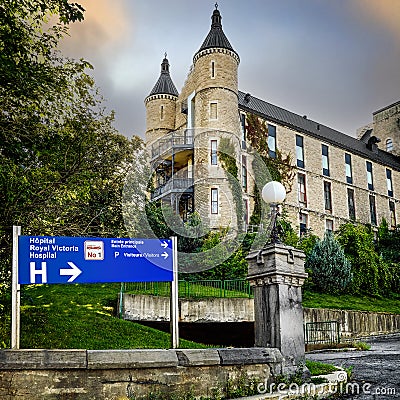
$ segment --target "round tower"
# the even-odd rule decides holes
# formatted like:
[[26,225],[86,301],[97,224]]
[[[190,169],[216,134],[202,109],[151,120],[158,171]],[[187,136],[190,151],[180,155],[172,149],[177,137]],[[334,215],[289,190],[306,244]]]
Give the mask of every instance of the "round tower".
[[176,105],[176,101],[178,97],[178,92],[171,78],[169,70],[170,65],[166,53],[161,65],[161,71],[160,76],[150,93],[145,99],[146,113],[146,141],[147,145],[151,145],[155,141],[159,139],[167,133],[175,129]]
[[239,135],[240,129],[238,115],[238,67],[240,60],[238,55],[223,32],[221,20],[222,20],[221,14],[216,3],[215,9],[211,17],[212,21],[211,28],[208,34],[200,48],[193,57],[193,72],[195,76],[196,83],[195,106],[195,126],[205,128],[217,129],[234,133]]

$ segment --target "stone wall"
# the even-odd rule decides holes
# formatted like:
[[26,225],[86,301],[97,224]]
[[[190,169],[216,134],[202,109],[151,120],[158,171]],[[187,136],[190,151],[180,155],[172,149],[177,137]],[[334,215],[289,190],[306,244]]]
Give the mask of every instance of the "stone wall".
[[151,394],[164,393],[182,395],[190,393],[196,396],[210,397],[218,393],[223,394],[228,380],[235,385],[245,376],[249,381],[273,381],[274,377],[282,373],[282,357],[278,349],[250,348],[248,349],[140,350],[0,350],[0,399],[5,400],[23,399],[30,400],[127,400]]
[[[362,311],[304,308],[304,322],[339,321],[341,333],[344,338],[349,338],[400,332],[400,314],[377,313]],[[254,322],[254,300],[246,298],[213,298],[200,300],[179,299],[179,322]],[[169,321],[169,299],[165,297],[124,294],[124,300],[123,315],[125,319],[132,320],[155,321]]]
[[373,113],[373,135],[377,136],[381,141],[378,145],[381,149],[386,150],[386,143],[387,139],[392,139],[393,143],[393,153],[400,155],[400,102],[397,102],[381,110],[377,111]]
[[392,333],[396,333],[400,332],[400,315],[387,313],[376,313],[364,311],[341,310],[329,309],[320,309],[304,308],[304,318],[305,322],[329,321],[338,321],[340,325],[341,338],[345,339],[358,338],[366,336],[371,336]]

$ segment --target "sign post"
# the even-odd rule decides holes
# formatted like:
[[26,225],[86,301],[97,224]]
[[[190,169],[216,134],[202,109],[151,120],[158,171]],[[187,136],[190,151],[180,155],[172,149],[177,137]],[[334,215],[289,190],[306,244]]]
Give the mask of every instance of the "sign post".
[[174,350],[179,347],[179,327],[178,320],[179,310],[178,289],[178,272],[177,249],[177,237],[173,236],[175,237],[171,237],[172,242],[173,258],[173,280],[171,281],[170,300],[170,324],[171,342],[171,346]]
[[20,345],[20,286],[18,278],[18,249],[19,237],[21,233],[21,226],[13,226],[13,242],[12,265],[12,310],[11,333],[11,349],[19,349]]

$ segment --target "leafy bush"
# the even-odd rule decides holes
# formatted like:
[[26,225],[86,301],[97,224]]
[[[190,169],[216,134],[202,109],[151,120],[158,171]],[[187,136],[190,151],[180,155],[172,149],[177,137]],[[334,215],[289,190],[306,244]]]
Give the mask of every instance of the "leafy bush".
[[337,238],[343,247],[344,251],[352,266],[353,279],[349,288],[350,292],[356,294],[363,293],[375,296],[380,296],[388,293],[393,279],[388,263],[376,252],[375,247],[373,234],[369,228],[363,225],[343,224],[339,229],[339,234]]
[[306,262],[306,268],[311,270],[314,285],[317,291],[328,293],[338,293],[344,289],[350,283],[352,279],[351,264],[344,254],[343,250],[340,245],[335,239],[332,233],[327,232],[322,240],[317,241]]

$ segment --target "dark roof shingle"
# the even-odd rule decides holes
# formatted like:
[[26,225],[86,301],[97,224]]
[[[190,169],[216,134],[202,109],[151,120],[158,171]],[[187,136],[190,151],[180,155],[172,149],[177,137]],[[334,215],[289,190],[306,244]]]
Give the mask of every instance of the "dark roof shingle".
[[170,94],[178,97],[178,92],[171,78],[169,71],[169,63],[167,58],[165,57],[161,65],[161,72],[160,76],[155,85],[151,91],[149,95],[150,96],[157,94]]
[[231,45],[229,41],[223,31],[222,26],[221,20],[222,18],[218,9],[215,9],[212,16],[212,21],[211,28],[207,36],[203,42],[200,48],[196,54],[197,54],[203,50],[211,48],[224,48],[232,51],[237,54]]
[[379,149],[375,151],[369,149],[365,143],[355,138],[299,115],[247,94],[243,92],[239,91],[239,109],[256,114],[272,122],[286,126],[300,132],[358,155],[400,171],[400,158],[392,154]]

